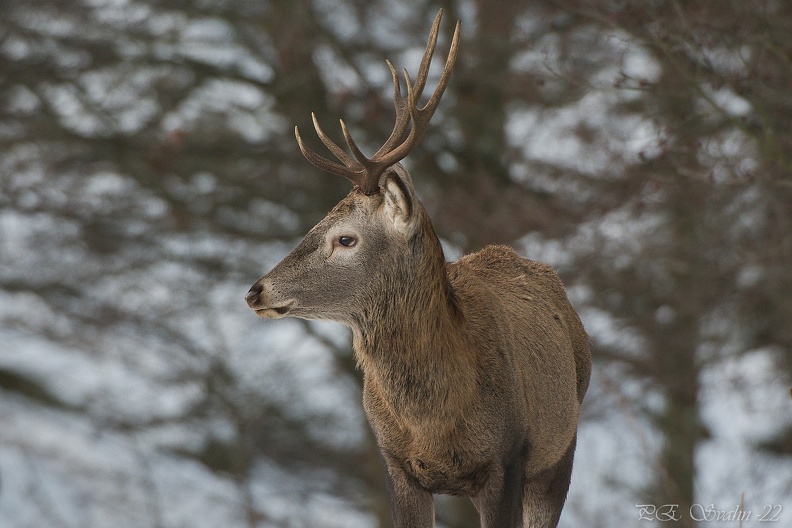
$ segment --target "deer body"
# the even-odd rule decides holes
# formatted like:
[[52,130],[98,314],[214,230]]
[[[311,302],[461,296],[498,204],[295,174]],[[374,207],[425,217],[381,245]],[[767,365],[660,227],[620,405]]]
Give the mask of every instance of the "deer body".
[[[493,245],[446,266],[436,242],[434,275],[410,281],[410,276],[401,277],[402,291],[381,290],[389,299],[379,299],[386,308],[376,317],[385,324],[368,333],[354,330],[354,347],[364,373],[364,406],[386,460],[389,475],[401,488],[400,494],[421,496],[428,505],[431,493],[466,495],[483,502],[490,494],[511,504],[507,522],[493,522],[484,526],[523,526],[523,486],[551,469],[552,479],[534,483],[550,489],[558,471],[552,471],[572,446],[576,431],[580,404],[588,382],[588,349],[586,336],[555,272],[545,265],[520,258],[509,248]],[[564,500],[559,495],[545,511],[528,510],[524,526],[553,526]],[[569,483],[570,464],[560,470],[564,496]],[[513,482],[512,497],[501,496],[507,476]],[[505,511],[499,504],[492,504],[488,513],[494,516]],[[531,515],[541,513],[549,524],[535,524]],[[403,526],[432,526],[411,521]],[[431,294],[413,296],[411,289]]]
[[[353,180],[357,186],[275,268],[256,282],[245,299],[260,316],[274,318],[289,316],[340,321],[352,329],[355,354],[364,376],[363,404],[387,467],[388,488],[395,527],[425,528],[433,526],[433,493],[469,496],[479,510],[484,528],[556,527],[569,485],[580,406],[588,384],[591,363],[586,334],[556,273],[546,265],[521,258],[506,246],[491,246],[447,264],[440,243],[406,170],[396,161],[363,158],[347,134],[347,142],[363,169],[324,136],[317,124],[317,133],[348,170],[301,147],[312,163]],[[416,127],[429,121],[414,104],[425,82],[426,57],[414,87],[408,77],[409,115],[399,93],[395,73],[397,124],[384,155],[401,148],[393,144],[405,134],[406,121],[413,121],[412,139]],[[439,14],[426,52],[430,57],[439,21]],[[349,176],[354,170],[367,174],[361,178]],[[428,106],[440,99],[436,91]],[[458,32],[451,49],[454,55]]]

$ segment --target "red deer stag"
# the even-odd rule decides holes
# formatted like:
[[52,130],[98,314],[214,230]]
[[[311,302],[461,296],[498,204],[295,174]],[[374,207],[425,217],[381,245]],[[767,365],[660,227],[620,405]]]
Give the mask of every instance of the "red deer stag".
[[407,93],[404,98],[395,69],[387,62],[393,76],[396,123],[388,140],[370,159],[361,152],[341,121],[341,127],[352,157],[326,136],[313,117],[316,134],[341,163],[326,159],[307,148],[295,128],[301,153],[316,167],[349,179],[355,186],[288,256],[254,284],[246,296],[247,305],[263,318],[291,317],[336,320],[352,328],[354,351],[364,376],[363,404],[386,464],[387,486],[395,527],[426,528],[434,525],[433,493],[469,496],[478,509],[483,528],[556,527],[570,483],[580,406],[590,379],[590,355],[587,336],[557,274],[547,265],[521,258],[508,246],[489,246],[449,264],[428,216],[417,197],[409,174],[399,163],[420,141],[448,83],[457,52],[460,26],[458,22],[447,61],[436,90],[423,108],[417,106],[426,82],[442,12],[435,20],[414,85],[405,70]]

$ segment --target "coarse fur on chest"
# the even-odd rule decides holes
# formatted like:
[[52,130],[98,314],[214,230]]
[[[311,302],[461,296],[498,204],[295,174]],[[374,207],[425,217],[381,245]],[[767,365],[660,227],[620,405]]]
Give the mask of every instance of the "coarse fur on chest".
[[[434,493],[476,495],[488,480],[489,472],[517,452],[538,472],[550,466],[562,456],[574,436],[579,411],[578,390],[585,390],[586,372],[577,373],[574,365],[585,358],[575,358],[575,347],[585,348],[585,333],[573,339],[568,331],[582,327],[567,301],[564,290],[554,271],[545,265],[518,257],[508,246],[490,246],[442,268],[446,289],[432,298],[420,298],[421,309],[398,297],[400,292],[386,292],[393,304],[382,299],[382,321],[404,321],[363,335],[355,334],[355,350],[364,373],[364,407],[385,456],[400,466],[424,488]],[[543,421],[551,415],[560,421],[550,425]]]

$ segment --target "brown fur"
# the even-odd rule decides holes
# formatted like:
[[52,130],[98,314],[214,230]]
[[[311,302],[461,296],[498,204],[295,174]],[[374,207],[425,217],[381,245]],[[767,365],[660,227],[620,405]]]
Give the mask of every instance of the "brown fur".
[[[580,405],[589,383],[590,357],[586,334],[557,274],[545,264],[521,258],[508,246],[489,246],[448,265],[428,216],[414,195],[409,175],[397,165],[379,195],[367,196],[355,190],[309,233],[305,241],[251,289],[247,302],[262,315],[336,319],[351,326],[355,352],[364,376],[364,407],[385,459],[395,525],[399,527],[427,527],[433,525],[432,493],[470,496],[478,508],[485,527],[556,526],[569,484]],[[326,249],[341,232],[367,231],[359,237],[357,253]]]

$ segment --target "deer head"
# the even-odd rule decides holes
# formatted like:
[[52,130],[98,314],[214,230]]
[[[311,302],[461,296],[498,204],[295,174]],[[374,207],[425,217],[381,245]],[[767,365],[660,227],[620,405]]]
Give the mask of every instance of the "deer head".
[[274,268],[255,283],[246,296],[247,303],[260,317],[275,318],[291,316],[309,319],[330,319],[358,327],[366,313],[377,309],[383,293],[392,291],[395,284],[405,284],[405,278],[425,277],[438,263],[443,264],[442,250],[423,207],[417,199],[409,173],[398,163],[418,145],[440,101],[452,71],[458,47],[460,24],[457,23],[448,57],[437,87],[425,106],[418,107],[426,83],[442,14],[442,9],[435,19],[415,83],[405,69],[406,97],[402,95],[398,76],[392,64],[387,62],[393,81],[396,118],[392,133],[379,150],[369,158],[360,151],[342,119],[341,128],[351,155],[337,145],[325,134],[312,113],[314,127],[319,138],[338,161],[333,161],[319,155],[304,144],[297,128],[295,134],[302,153],[316,167],[348,179],[355,187],[328,215],[309,231],[303,241]]

